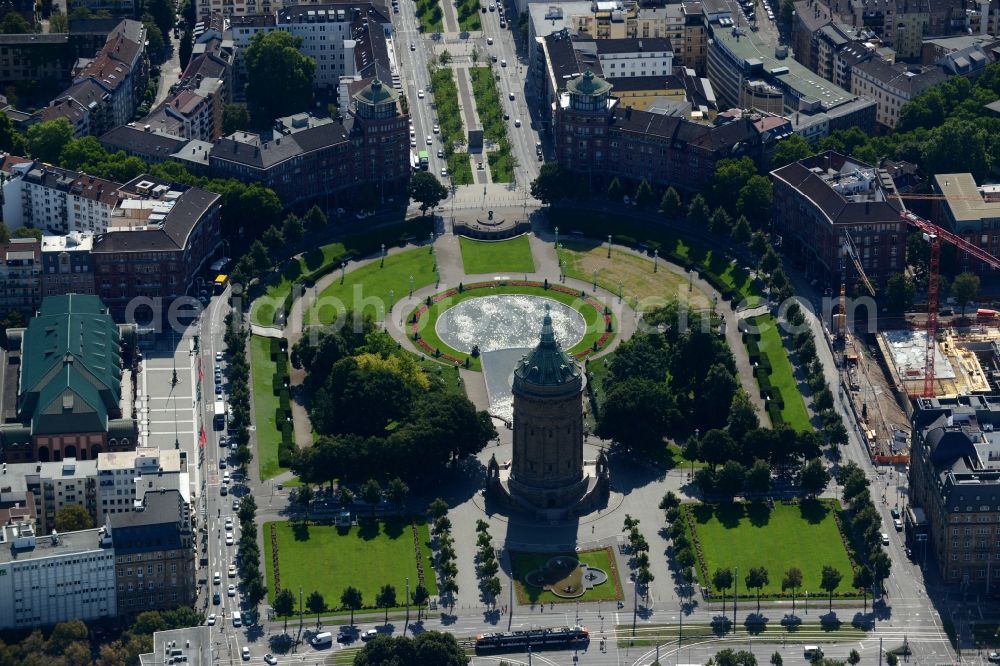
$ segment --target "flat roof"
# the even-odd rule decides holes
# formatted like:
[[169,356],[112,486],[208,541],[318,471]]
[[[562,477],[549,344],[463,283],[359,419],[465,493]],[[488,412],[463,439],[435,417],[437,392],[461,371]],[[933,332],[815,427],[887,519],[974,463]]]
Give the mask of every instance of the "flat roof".
[[762,68],[762,74],[779,81],[788,89],[795,92],[800,98],[818,100],[824,110],[837,106],[855,99],[854,95],[818,75],[799,63],[791,56],[781,59],[774,57],[773,46],[764,41],[762,33],[730,28],[718,28],[713,30],[713,39],[743,64],[745,69],[750,69],[751,65],[760,64]]
[[979,221],[985,218],[993,218],[1000,217],[1000,200],[988,201],[984,199],[974,179],[970,173],[954,173],[950,174],[938,174],[934,176],[934,187],[945,197],[945,201],[955,221]]
[[22,548],[14,550],[12,544],[15,537],[15,525],[0,526],[0,531],[4,537],[0,542],[0,564],[5,564],[52,557],[60,557],[100,550],[101,528],[73,532],[57,533],[57,543],[53,544],[51,535],[36,536],[34,548]]

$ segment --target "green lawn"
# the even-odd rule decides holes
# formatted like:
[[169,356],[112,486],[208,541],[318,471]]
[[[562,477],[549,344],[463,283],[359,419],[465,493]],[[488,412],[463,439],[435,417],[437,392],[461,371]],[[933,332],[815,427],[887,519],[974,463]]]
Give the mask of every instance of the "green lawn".
[[[571,553],[541,553],[509,552],[512,559],[516,593],[520,603],[552,602],[556,603],[606,601],[623,599],[621,584],[614,558],[609,547],[601,549]],[[546,590],[522,583],[524,576],[541,567],[552,558],[562,555],[569,555],[590,566],[603,570],[610,577],[606,583],[586,591],[582,596],[571,600],[559,597]]]
[[415,12],[420,24],[420,30],[424,33],[438,33],[443,32],[443,10],[438,0],[416,0],[415,5]]
[[266,480],[286,470],[278,466],[278,448],[282,437],[276,426],[276,412],[279,407],[279,398],[273,392],[272,378],[276,370],[276,364],[271,360],[269,339],[261,336],[251,336],[251,367],[255,430],[257,449],[255,456],[258,462],[261,479]]
[[[714,253],[700,244],[680,235],[666,227],[641,224],[630,220],[615,219],[613,239],[616,243],[631,245],[645,243],[651,248],[658,248],[660,257],[685,266],[693,264],[699,267],[707,280],[716,282],[716,287],[731,290],[738,296],[737,300],[745,300],[745,307],[756,307],[764,301],[760,284],[752,279],[749,274],[734,262]],[[604,216],[593,215],[573,210],[550,209],[548,217],[552,226],[558,226],[562,235],[576,231],[603,242],[607,238],[609,220]]]
[[513,170],[516,165],[516,160],[511,153],[509,140],[507,134],[507,122],[502,117],[503,109],[494,71],[491,66],[471,67],[469,73],[478,116],[484,131],[484,138],[493,144],[493,149],[487,156],[493,182],[511,182],[514,178]]
[[459,0],[456,3],[456,9],[460,30],[465,31],[477,31],[482,29],[480,15],[481,13],[479,0]]
[[454,185],[472,184],[472,169],[468,153],[455,150],[455,146],[466,143],[466,138],[461,115],[454,71],[446,67],[431,67],[430,72],[431,87],[434,97],[436,119],[440,127],[440,139],[449,170],[451,180]]
[[381,260],[376,260],[346,275],[344,280],[337,279],[319,294],[317,303],[311,303],[306,313],[306,325],[328,325],[334,322],[344,308],[367,313],[379,318],[388,308],[391,288],[396,303],[408,297],[409,289],[409,277],[413,277],[413,290],[435,282],[434,259],[428,248],[422,247],[387,256],[383,266]]
[[784,405],[781,411],[781,416],[785,423],[801,432],[813,429],[805,402],[794,375],[794,369],[788,357],[788,352],[784,346],[773,317],[768,314],[748,319],[748,323],[757,326],[760,333],[759,345],[761,353],[767,355],[771,364],[770,383],[780,390]]
[[318,271],[328,269],[330,265],[340,260],[345,255],[345,246],[341,243],[334,243],[311,250],[298,258],[285,262],[280,271],[271,273],[268,279],[268,285],[263,295],[254,301],[251,307],[251,321],[256,324],[266,326],[273,326],[276,312],[283,307],[294,282]]
[[705,571],[699,571],[702,585],[712,588],[711,581],[704,579],[706,572],[709,577],[719,568],[739,568],[738,589],[741,596],[755,596],[755,591],[748,591],[743,580],[750,567],[764,566],[769,574],[769,584],[762,589],[762,595],[782,595],[781,585],[785,570],[796,566],[803,572],[803,587],[798,592],[800,599],[808,591],[810,597],[826,598],[826,593],[820,588],[821,572],[824,565],[831,565],[843,575],[837,594],[853,594],[851,564],[834,516],[836,505],[830,501],[807,500],[799,504],[776,503],[772,510],[762,503],[735,503],[716,505],[694,504],[684,506],[694,522],[697,539],[700,543],[704,557]]
[[[448,298],[433,304],[418,320],[420,336],[430,347],[460,358],[465,358],[468,354],[453,349],[442,341],[438,336],[435,329],[438,316],[464,299],[505,294],[528,294],[553,299],[571,306],[579,311],[586,323],[586,331],[582,339],[567,351],[571,354],[576,354],[590,347],[604,335],[604,326],[603,313],[583,303],[579,297],[540,287],[502,285],[489,288],[467,290],[463,293],[456,293]],[[478,371],[481,367],[480,358],[470,358],[470,369]],[[613,328],[616,333],[618,329],[617,318],[613,318]],[[407,322],[411,321],[415,307],[407,316]],[[613,332],[608,341],[614,336]]]
[[502,241],[483,241],[460,237],[460,244],[465,273],[469,275],[484,274],[519,273],[531,273],[535,271],[535,264],[532,256],[529,237],[525,234],[513,239]]
[[[263,528],[268,599],[273,602],[275,592],[271,536],[271,525],[276,527],[281,588],[298,591],[301,586],[305,597],[313,591],[320,591],[330,608],[339,608],[341,592],[348,586],[354,586],[362,592],[364,607],[373,609],[377,593],[384,584],[395,586],[400,608],[405,605],[406,578],[409,578],[411,593],[417,584],[418,575],[412,528],[408,521],[397,520],[378,522],[365,520],[361,526],[342,529],[329,525],[282,521],[266,523]],[[433,598],[438,594],[431,556],[428,528],[422,519],[417,519],[418,540],[426,587]]]

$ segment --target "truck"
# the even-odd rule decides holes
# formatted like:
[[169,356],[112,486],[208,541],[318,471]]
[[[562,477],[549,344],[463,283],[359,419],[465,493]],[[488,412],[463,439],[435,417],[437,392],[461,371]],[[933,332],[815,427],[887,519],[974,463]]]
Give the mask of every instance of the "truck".
[[427,150],[421,150],[419,153],[419,162],[421,170],[427,171],[429,167],[429,155]]
[[226,410],[225,401],[220,399],[214,402],[214,413],[213,426],[215,430],[220,431],[225,428]]

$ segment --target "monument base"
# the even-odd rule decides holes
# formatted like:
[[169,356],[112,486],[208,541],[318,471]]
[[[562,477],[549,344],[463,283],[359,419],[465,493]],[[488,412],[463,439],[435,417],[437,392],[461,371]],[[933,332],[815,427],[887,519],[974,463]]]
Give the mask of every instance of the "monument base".
[[491,478],[487,489],[490,499],[497,502],[507,509],[526,513],[537,519],[548,520],[559,520],[588,514],[607,503],[610,492],[609,479],[605,476],[595,477],[587,475],[578,482],[569,486],[551,489],[543,489],[521,484],[512,478],[502,479],[497,476]]

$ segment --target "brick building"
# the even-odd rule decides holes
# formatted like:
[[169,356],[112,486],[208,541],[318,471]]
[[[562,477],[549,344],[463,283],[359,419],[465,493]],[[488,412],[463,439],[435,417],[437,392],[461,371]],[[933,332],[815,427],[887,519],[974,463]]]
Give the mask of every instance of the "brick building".
[[863,267],[870,281],[884,284],[891,273],[902,271],[905,265],[906,223],[898,216],[902,208],[891,178],[885,171],[830,151],[772,170],[774,231],[782,235],[786,253],[804,258],[812,273],[831,286],[840,281],[840,264],[845,233],[849,233],[858,252]]

